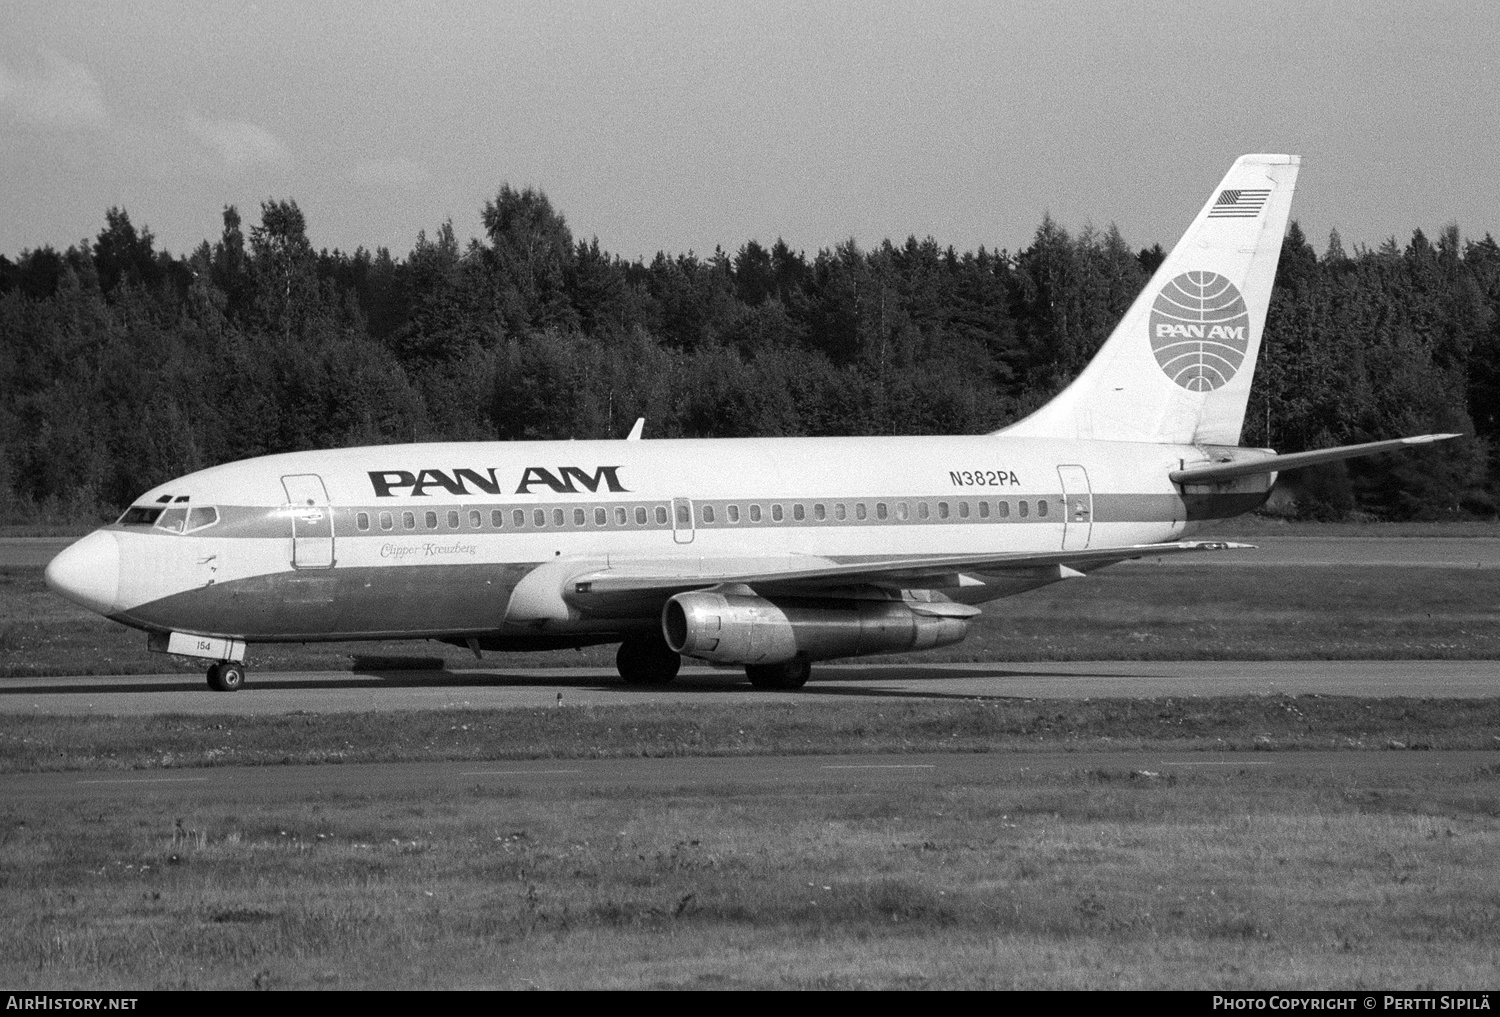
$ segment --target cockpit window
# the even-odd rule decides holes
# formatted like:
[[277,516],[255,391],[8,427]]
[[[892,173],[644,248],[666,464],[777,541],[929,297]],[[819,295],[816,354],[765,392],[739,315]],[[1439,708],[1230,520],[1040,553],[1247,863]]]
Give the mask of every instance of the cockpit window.
[[155,523],[163,510],[158,507],[132,506],[118,519],[118,525],[125,526],[149,526]]
[[176,533],[182,532],[188,510],[185,506],[170,508],[162,512],[156,523],[157,528]]
[[187,521],[187,531],[193,531],[213,525],[218,522],[218,516],[216,508],[209,506],[197,506],[189,510]]

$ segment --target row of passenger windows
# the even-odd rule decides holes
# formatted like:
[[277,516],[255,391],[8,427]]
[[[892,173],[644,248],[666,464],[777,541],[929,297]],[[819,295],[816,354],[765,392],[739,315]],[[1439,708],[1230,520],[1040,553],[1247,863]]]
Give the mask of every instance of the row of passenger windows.
[[[904,501],[894,503],[894,513],[885,502],[874,503],[874,519],[883,521],[893,517],[898,521],[938,519],[945,520],[955,517],[961,519],[971,518],[971,502],[961,500],[952,506],[946,500],[933,503],[917,502],[914,508]],[[850,517],[850,511],[844,503],[834,503],[831,508],[823,503],[813,503],[810,507],[810,517],[815,521],[844,521]],[[740,505],[730,503],[723,508],[726,521],[734,525],[746,517],[753,524],[764,519],[762,505],[751,503],[743,516]],[[791,506],[791,518],[795,521],[803,521],[809,518],[809,505],[794,502]],[[856,522],[870,518],[867,504],[860,502],[852,505],[852,517]],[[716,522],[716,508],[712,505],[703,505],[700,510],[701,522],[708,524]],[[779,522],[785,520],[785,507],[779,503],[769,505],[770,521]],[[986,501],[978,501],[973,510],[981,520],[991,518],[991,504]],[[1011,511],[1010,502],[1001,500],[995,503],[994,514],[1000,518],[1009,518]],[[1017,514],[1024,519],[1030,513],[1029,501],[1019,501]],[[1048,516],[1048,502],[1040,499],[1037,503],[1037,516]]]
[[[510,509],[510,523],[506,522],[506,510],[492,509],[487,512],[489,528],[525,528],[528,524],[528,509]],[[633,510],[635,526],[648,526],[653,515],[657,525],[666,526],[671,518],[665,505],[656,505],[652,514],[646,506],[635,506]],[[485,529],[486,513],[478,509],[468,509],[466,515],[468,529]],[[550,523],[548,510],[537,508],[529,510],[530,526],[543,529]],[[630,524],[633,512],[625,506],[616,506],[613,510],[614,525],[623,527]],[[431,510],[421,513],[422,528],[433,530],[439,528],[440,512]],[[404,511],[399,514],[402,530],[418,529],[418,512]],[[385,532],[395,529],[396,513],[381,511],[378,515],[379,528]],[[445,514],[446,529],[459,529],[464,515],[460,510],[447,510]],[[610,510],[602,506],[593,508],[593,519],[596,526],[608,526],[610,521]],[[550,513],[551,527],[567,526],[568,512],[561,508],[553,508]],[[578,506],[571,511],[574,526],[586,526],[589,518],[588,510]],[[371,529],[371,514],[362,511],[356,514],[356,526],[361,532]]]
[[[378,512],[374,521],[382,532],[396,530],[398,519],[402,530],[438,530],[442,522],[448,530],[468,529],[539,528],[584,527],[591,524],[596,527],[667,526],[674,518],[666,504],[604,507],[510,509]],[[699,525],[773,522],[794,521],[846,521],[929,520],[1010,518],[1012,507],[1008,500],[973,502],[964,500],[951,504],[947,501],[927,502],[863,503],[811,503],[729,504],[722,506],[722,521],[716,505],[699,503]],[[678,528],[694,525],[689,504],[684,500],[675,504],[675,521]],[[361,532],[372,530],[372,513],[361,511],[356,514],[356,527]],[[1030,516],[1030,503],[1023,499],[1016,504],[1016,513],[1021,519]],[[1036,516],[1045,518],[1050,510],[1046,499],[1036,501]]]

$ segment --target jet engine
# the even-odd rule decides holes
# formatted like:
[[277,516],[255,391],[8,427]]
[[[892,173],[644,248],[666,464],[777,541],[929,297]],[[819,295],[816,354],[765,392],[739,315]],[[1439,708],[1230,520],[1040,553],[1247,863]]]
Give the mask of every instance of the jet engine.
[[924,649],[958,642],[967,635],[969,619],[980,612],[974,607],[946,601],[916,602],[893,599],[762,597],[743,589],[744,593],[703,590],[678,594],[665,603],[662,621],[666,642],[675,652],[719,664],[775,664],[798,658],[812,660]]

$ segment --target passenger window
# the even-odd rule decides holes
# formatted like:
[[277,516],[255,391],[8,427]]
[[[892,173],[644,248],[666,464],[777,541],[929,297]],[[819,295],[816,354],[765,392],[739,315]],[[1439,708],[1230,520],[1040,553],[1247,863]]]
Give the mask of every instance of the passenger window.
[[702,508],[702,518],[704,523],[713,523],[715,520],[715,515],[714,508],[710,505],[704,505]]
[[888,517],[887,504],[882,502],[876,504],[876,516],[878,520],[886,520]]
[[438,525],[438,515],[436,511],[425,511],[424,518],[425,525],[427,529],[436,529]]
[[539,509],[533,509],[533,521],[535,526],[543,528],[546,524],[546,515],[545,510]]
[[803,504],[798,503],[793,505],[793,516],[794,520],[799,521],[805,520],[805,508]]
[[642,506],[637,506],[635,510],[635,520],[637,525],[644,526],[648,524],[648,515],[646,507]]
[[1029,505],[1027,501],[1023,500],[1019,502],[1018,511],[1019,516],[1023,518],[1027,517],[1029,513]]
[[783,521],[783,506],[779,503],[771,505],[771,510],[772,520],[778,522]]
[[495,528],[503,528],[503,520],[504,518],[502,510],[495,509],[491,511],[491,525]]
[[958,503],[958,514],[960,518],[967,519],[970,514],[970,504],[965,501]]
[[165,509],[155,525],[159,528],[174,533],[182,533],[187,511],[185,507]]
[[627,525],[629,518],[627,509],[622,506],[615,507],[615,517],[616,525],[623,526]]
[[[217,508],[205,506],[190,508],[187,521],[187,530],[191,532],[214,525],[218,520]],[[361,512],[364,522],[360,529],[368,529],[368,516]]]
[[920,519],[927,520],[930,516],[930,506],[925,502],[920,502],[918,506],[917,512]]
[[480,510],[469,510],[468,516],[470,528],[477,529],[482,527],[482,514]]
[[937,506],[939,519],[948,519],[950,515],[950,508],[948,503],[944,501],[943,502],[939,502]]
[[393,518],[391,512],[381,512],[379,518],[380,528],[384,531],[390,531],[393,527]]
[[601,506],[594,509],[594,521],[596,526],[606,526],[608,522],[608,510]]
[[415,514],[411,511],[404,511],[402,517],[403,527],[408,530],[414,529],[416,526]]
[[1044,517],[1048,515],[1048,501],[1039,499],[1037,509],[1039,517]]
[[866,507],[864,503],[856,503],[855,508],[855,515],[857,520],[862,521],[866,519],[867,513]]
[[896,504],[896,517],[898,521],[906,521],[908,517],[908,506],[906,502],[901,502]]
[[449,529],[457,529],[460,524],[460,513],[456,510],[449,510],[447,514],[447,524]]
[[826,516],[825,507],[821,502],[814,505],[814,516],[816,520],[821,521],[825,520]]
[[1000,518],[1008,518],[1010,514],[1010,506],[1008,501],[998,501],[997,506],[998,514]]
[[586,524],[586,512],[582,507],[573,509],[573,521],[575,526],[582,526]]
[[732,504],[726,508],[729,523],[738,523],[740,520],[739,506]]
[[356,516],[356,526],[359,531],[368,531],[370,527],[370,518],[367,512],[359,512]]
[[988,502],[982,501],[978,503],[978,513],[980,518],[989,518],[990,514],[990,508]]
[[518,528],[523,528],[525,524],[525,511],[521,509],[515,509],[513,512],[513,523]]
[[752,523],[756,523],[760,522],[762,517],[761,506],[758,504],[751,504],[749,507],[749,518]]
[[560,508],[555,508],[552,513],[553,526],[561,527],[565,525],[565,512]]
[[836,521],[843,521],[846,517],[845,505],[842,503],[836,503],[834,509],[834,513]]
[[666,505],[657,505],[655,508],[655,514],[657,525],[667,525],[669,522],[669,515]]

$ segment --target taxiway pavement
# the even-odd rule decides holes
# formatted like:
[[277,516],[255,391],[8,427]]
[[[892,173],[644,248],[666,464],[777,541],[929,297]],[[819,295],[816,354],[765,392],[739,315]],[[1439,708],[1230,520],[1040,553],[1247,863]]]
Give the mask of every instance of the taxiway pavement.
[[452,709],[497,709],[725,701],[822,703],[856,698],[925,699],[1081,698],[1291,694],[1481,698],[1500,695],[1500,661],[1127,661],[963,664],[815,664],[814,680],[802,691],[774,692],[751,689],[740,671],[687,666],[672,685],[648,689],[626,687],[611,668],[468,669],[447,671],[251,672],[244,688],[236,693],[212,693],[198,674],[24,678],[0,678],[0,713],[135,715],[174,713],[201,715],[272,715],[300,711],[314,713]]

